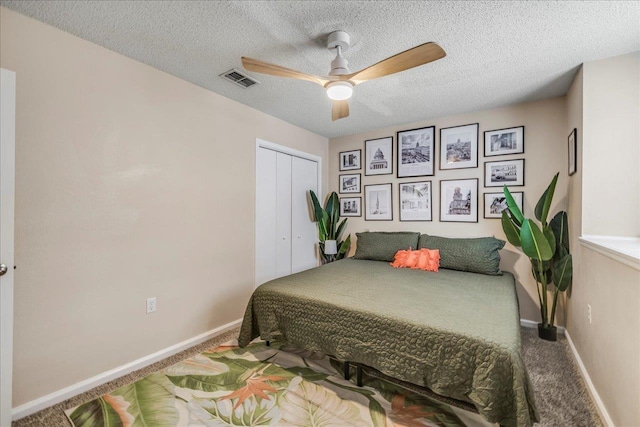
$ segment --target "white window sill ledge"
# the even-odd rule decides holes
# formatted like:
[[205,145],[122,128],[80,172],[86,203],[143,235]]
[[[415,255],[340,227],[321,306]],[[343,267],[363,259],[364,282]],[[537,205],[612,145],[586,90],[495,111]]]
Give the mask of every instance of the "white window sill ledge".
[[601,254],[620,262],[637,270],[640,270],[640,237],[625,237],[611,236],[589,235],[584,235],[578,239],[582,245]]

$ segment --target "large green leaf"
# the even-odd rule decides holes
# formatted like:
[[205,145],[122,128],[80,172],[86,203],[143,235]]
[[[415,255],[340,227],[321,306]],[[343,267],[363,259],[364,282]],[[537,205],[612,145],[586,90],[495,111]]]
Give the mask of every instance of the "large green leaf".
[[568,222],[567,213],[564,211],[559,211],[553,218],[550,223],[550,227],[553,231],[556,241],[557,247],[561,247],[564,251],[563,255],[569,252],[569,241]]
[[543,229],[543,233],[548,243],[552,253],[555,255],[556,249],[556,239],[554,234],[551,228],[549,227],[544,227]]
[[337,223],[339,219],[339,200],[338,195],[333,191],[329,197],[328,197],[325,209],[328,215],[327,231],[328,239],[331,240],[335,240],[335,235],[337,227]]
[[308,191],[310,194],[313,206],[314,216],[314,221],[319,221],[322,216],[322,208],[318,200],[316,195],[313,190]]
[[123,422],[118,414],[111,405],[110,405],[101,397],[100,397],[79,406],[69,415],[75,427],[92,427],[96,426],[113,427],[118,427],[123,426]]
[[338,249],[337,259],[342,259],[348,252],[350,248],[350,242],[351,244],[350,238],[350,234],[344,241],[340,243],[340,245]]
[[118,389],[111,393],[112,396],[122,396],[129,405],[126,411],[136,419],[132,425],[138,427],[168,427],[176,425],[179,417],[175,405],[175,401],[174,386],[165,375],[157,373],[153,373],[133,383]]
[[520,229],[512,220],[505,209],[502,212],[502,220],[501,218],[502,226],[508,241],[513,245],[517,247],[521,246],[520,233]]
[[290,385],[287,391],[279,401],[280,405],[281,424],[291,427],[296,426],[300,427],[317,426],[365,426],[368,422],[362,417],[359,404],[348,399],[344,399],[331,390],[311,382],[302,381]]
[[524,220],[524,216],[517,203],[516,202],[506,184],[503,188],[503,192],[505,196],[508,208],[512,215],[512,219],[516,224],[516,225],[520,226]]
[[335,235],[335,239],[336,241],[340,241],[344,230],[346,226],[348,218],[344,218],[337,228],[337,231]]
[[555,262],[553,270],[554,283],[559,291],[565,291],[571,283],[572,277],[572,258],[571,254],[566,254],[563,258]]
[[525,219],[520,232],[520,237],[523,251],[530,259],[546,261],[553,257],[553,253],[545,236],[538,226],[529,219]]
[[554,194],[557,181],[559,173],[556,174],[536,205],[535,210],[535,216],[542,224],[544,228],[547,224],[546,221],[552,201]]

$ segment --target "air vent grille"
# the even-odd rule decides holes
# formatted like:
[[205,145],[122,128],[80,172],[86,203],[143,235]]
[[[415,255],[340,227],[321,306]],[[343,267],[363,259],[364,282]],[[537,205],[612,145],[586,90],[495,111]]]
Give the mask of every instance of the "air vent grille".
[[258,81],[248,76],[243,74],[236,69],[232,69],[224,73],[220,74],[220,76],[244,88],[250,87],[259,83]]

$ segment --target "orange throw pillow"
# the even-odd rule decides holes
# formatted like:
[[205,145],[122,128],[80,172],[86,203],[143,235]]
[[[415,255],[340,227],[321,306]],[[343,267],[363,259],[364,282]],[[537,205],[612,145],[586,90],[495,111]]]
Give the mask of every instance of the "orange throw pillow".
[[394,261],[390,265],[396,268],[405,268],[418,269],[437,272],[439,267],[439,263],[440,259],[439,250],[422,249],[414,251],[410,250],[399,250],[394,257]]

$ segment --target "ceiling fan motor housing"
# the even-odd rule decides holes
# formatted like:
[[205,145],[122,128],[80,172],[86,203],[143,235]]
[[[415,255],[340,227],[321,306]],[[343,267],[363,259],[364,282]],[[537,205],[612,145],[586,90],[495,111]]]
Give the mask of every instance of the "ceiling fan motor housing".
[[335,76],[349,74],[348,61],[342,56],[342,52],[348,50],[350,46],[350,37],[345,31],[335,31],[329,34],[327,44],[327,48],[331,50],[336,49],[336,58],[331,63],[331,69],[328,75]]

